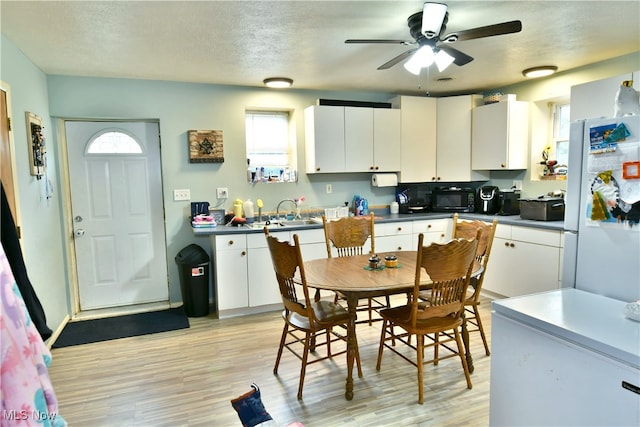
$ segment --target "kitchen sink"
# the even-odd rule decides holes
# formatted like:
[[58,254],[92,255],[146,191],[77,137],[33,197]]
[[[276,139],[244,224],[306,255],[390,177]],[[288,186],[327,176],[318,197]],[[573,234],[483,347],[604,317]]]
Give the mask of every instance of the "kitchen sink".
[[294,226],[313,225],[317,225],[318,223],[319,222],[309,219],[307,220],[288,220],[280,222],[279,224],[286,227],[287,226]]
[[302,226],[309,225],[316,225],[320,223],[316,220],[310,219],[303,220],[281,220],[283,221],[272,220],[267,223],[266,221],[260,222],[255,222],[251,224],[247,224],[246,226],[254,229],[261,229],[265,227],[273,228],[288,227]]

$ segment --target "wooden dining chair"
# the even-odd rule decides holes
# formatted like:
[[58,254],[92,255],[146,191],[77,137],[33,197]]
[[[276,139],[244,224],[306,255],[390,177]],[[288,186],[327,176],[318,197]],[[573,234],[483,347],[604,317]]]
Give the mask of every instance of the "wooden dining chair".
[[[374,214],[372,213],[365,217],[346,217],[332,221],[328,221],[325,215],[322,216],[326,247],[328,257],[332,258],[336,253],[338,257],[366,254],[375,254]],[[382,320],[373,318],[373,312],[383,308],[389,307],[389,298],[387,295],[384,302],[379,301],[374,298],[366,298],[364,304],[359,302],[356,311],[361,312],[366,311],[368,314],[368,319],[355,322],[358,323],[368,323],[370,326],[374,320]],[[336,292],[335,302],[337,303],[339,299],[346,299],[341,293]]]
[[[319,300],[315,301],[310,298],[305,275],[302,255],[297,233],[293,235],[293,245],[286,241],[280,241],[269,233],[265,226],[264,230],[284,307],[282,314],[284,321],[284,325],[273,372],[277,375],[279,364],[285,347],[301,360],[302,364],[300,374],[297,398],[302,400],[302,393],[306,369],[308,365],[346,353],[347,337],[333,331],[333,326],[340,326],[346,328],[349,321],[348,312],[341,306],[330,301]],[[346,349],[333,353],[331,344],[338,341],[344,341]],[[359,376],[362,376],[359,353],[356,343],[355,358]],[[326,347],[326,352],[320,354],[316,353],[317,347]],[[312,360],[308,360],[310,351],[313,353]],[[300,343],[302,347],[302,355],[299,350]]]
[[484,345],[486,355],[490,356],[490,351],[479,312],[480,298],[480,294],[491,251],[493,241],[498,221],[495,217],[490,225],[485,222],[476,220],[472,221],[459,221],[457,212],[454,216],[452,234],[452,238],[460,238],[469,239],[474,237],[478,229],[482,229],[482,235],[478,242],[478,247],[476,253],[476,263],[482,266],[479,274],[472,276],[469,289],[465,301],[465,316],[467,325],[471,324],[475,329],[466,328],[467,332],[479,332]]
[[[418,249],[414,287],[407,304],[379,311],[383,322],[376,369],[380,371],[383,352],[385,347],[417,367],[418,375],[419,404],[424,403],[423,388],[423,372],[424,364],[431,361],[424,362],[425,335],[441,333],[447,331],[453,332],[458,349],[449,348],[453,354],[447,357],[458,355],[462,364],[468,388],[472,388],[468,367],[460,334],[465,297],[474,265],[476,251],[482,231],[478,230],[476,238],[470,240],[456,239],[444,244],[434,243],[428,246],[423,246],[423,233],[419,235]],[[396,341],[404,344],[415,350],[417,357],[413,360],[406,356],[390,342],[393,337]],[[429,277],[431,289],[428,301],[422,301],[419,296],[424,282],[422,276],[425,271]],[[416,335],[416,345],[411,344],[410,337]],[[436,341],[426,346],[437,346]]]

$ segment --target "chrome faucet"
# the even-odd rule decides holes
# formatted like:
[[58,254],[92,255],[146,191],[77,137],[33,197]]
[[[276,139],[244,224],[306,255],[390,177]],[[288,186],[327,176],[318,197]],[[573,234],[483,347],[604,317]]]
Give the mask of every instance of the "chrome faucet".
[[288,202],[292,203],[295,207],[297,210],[298,205],[295,200],[289,199],[282,199],[278,204],[276,210],[276,220],[280,220],[279,211],[280,208],[283,202]]

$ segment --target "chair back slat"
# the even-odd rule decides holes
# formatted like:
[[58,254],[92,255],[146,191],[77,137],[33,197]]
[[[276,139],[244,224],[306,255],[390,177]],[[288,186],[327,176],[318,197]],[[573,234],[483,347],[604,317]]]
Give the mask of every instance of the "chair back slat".
[[[498,221],[495,217],[491,224],[476,220],[470,221],[459,221],[457,212],[453,219],[452,238],[459,238],[470,239],[474,237],[478,229],[482,229],[482,235],[478,243],[478,247],[476,253],[476,260],[483,268],[486,272]],[[473,299],[478,299],[484,278],[484,273],[472,279],[474,291]]]
[[[310,324],[314,325],[314,314],[311,306],[308,288],[306,282],[302,257],[297,234],[293,235],[294,245],[287,241],[280,241],[275,237],[269,234],[268,228],[264,229],[275,273],[283,303],[285,308],[289,312],[293,312],[309,318]],[[302,290],[303,296],[298,295],[298,290]],[[296,278],[297,271],[299,278]]]
[[[451,316],[459,319],[464,309],[465,296],[473,268],[478,244],[482,234],[482,230],[477,230],[476,235],[471,239],[455,239],[445,244],[433,243],[428,246],[423,246],[424,237],[422,232],[419,236],[415,283],[412,300],[412,325],[415,327],[417,321],[421,319]],[[431,280],[429,299],[425,302],[420,302],[420,293],[423,281],[421,277],[425,271]]]
[[367,253],[375,253],[374,217],[373,213],[366,217],[347,217],[332,221],[328,221],[323,214],[323,224],[327,253],[327,255],[330,259],[333,255],[332,248],[335,248],[339,257],[345,256],[358,255],[365,253],[365,246],[368,239],[370,243]]

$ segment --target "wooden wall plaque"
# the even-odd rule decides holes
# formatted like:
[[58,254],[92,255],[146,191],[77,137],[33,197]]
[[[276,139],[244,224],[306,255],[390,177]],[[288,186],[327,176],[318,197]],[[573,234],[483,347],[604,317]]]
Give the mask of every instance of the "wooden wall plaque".
[[190,163],[219,163],[224,162],[223,145],[223,130],[188,130],[189,150],[189,159]]

